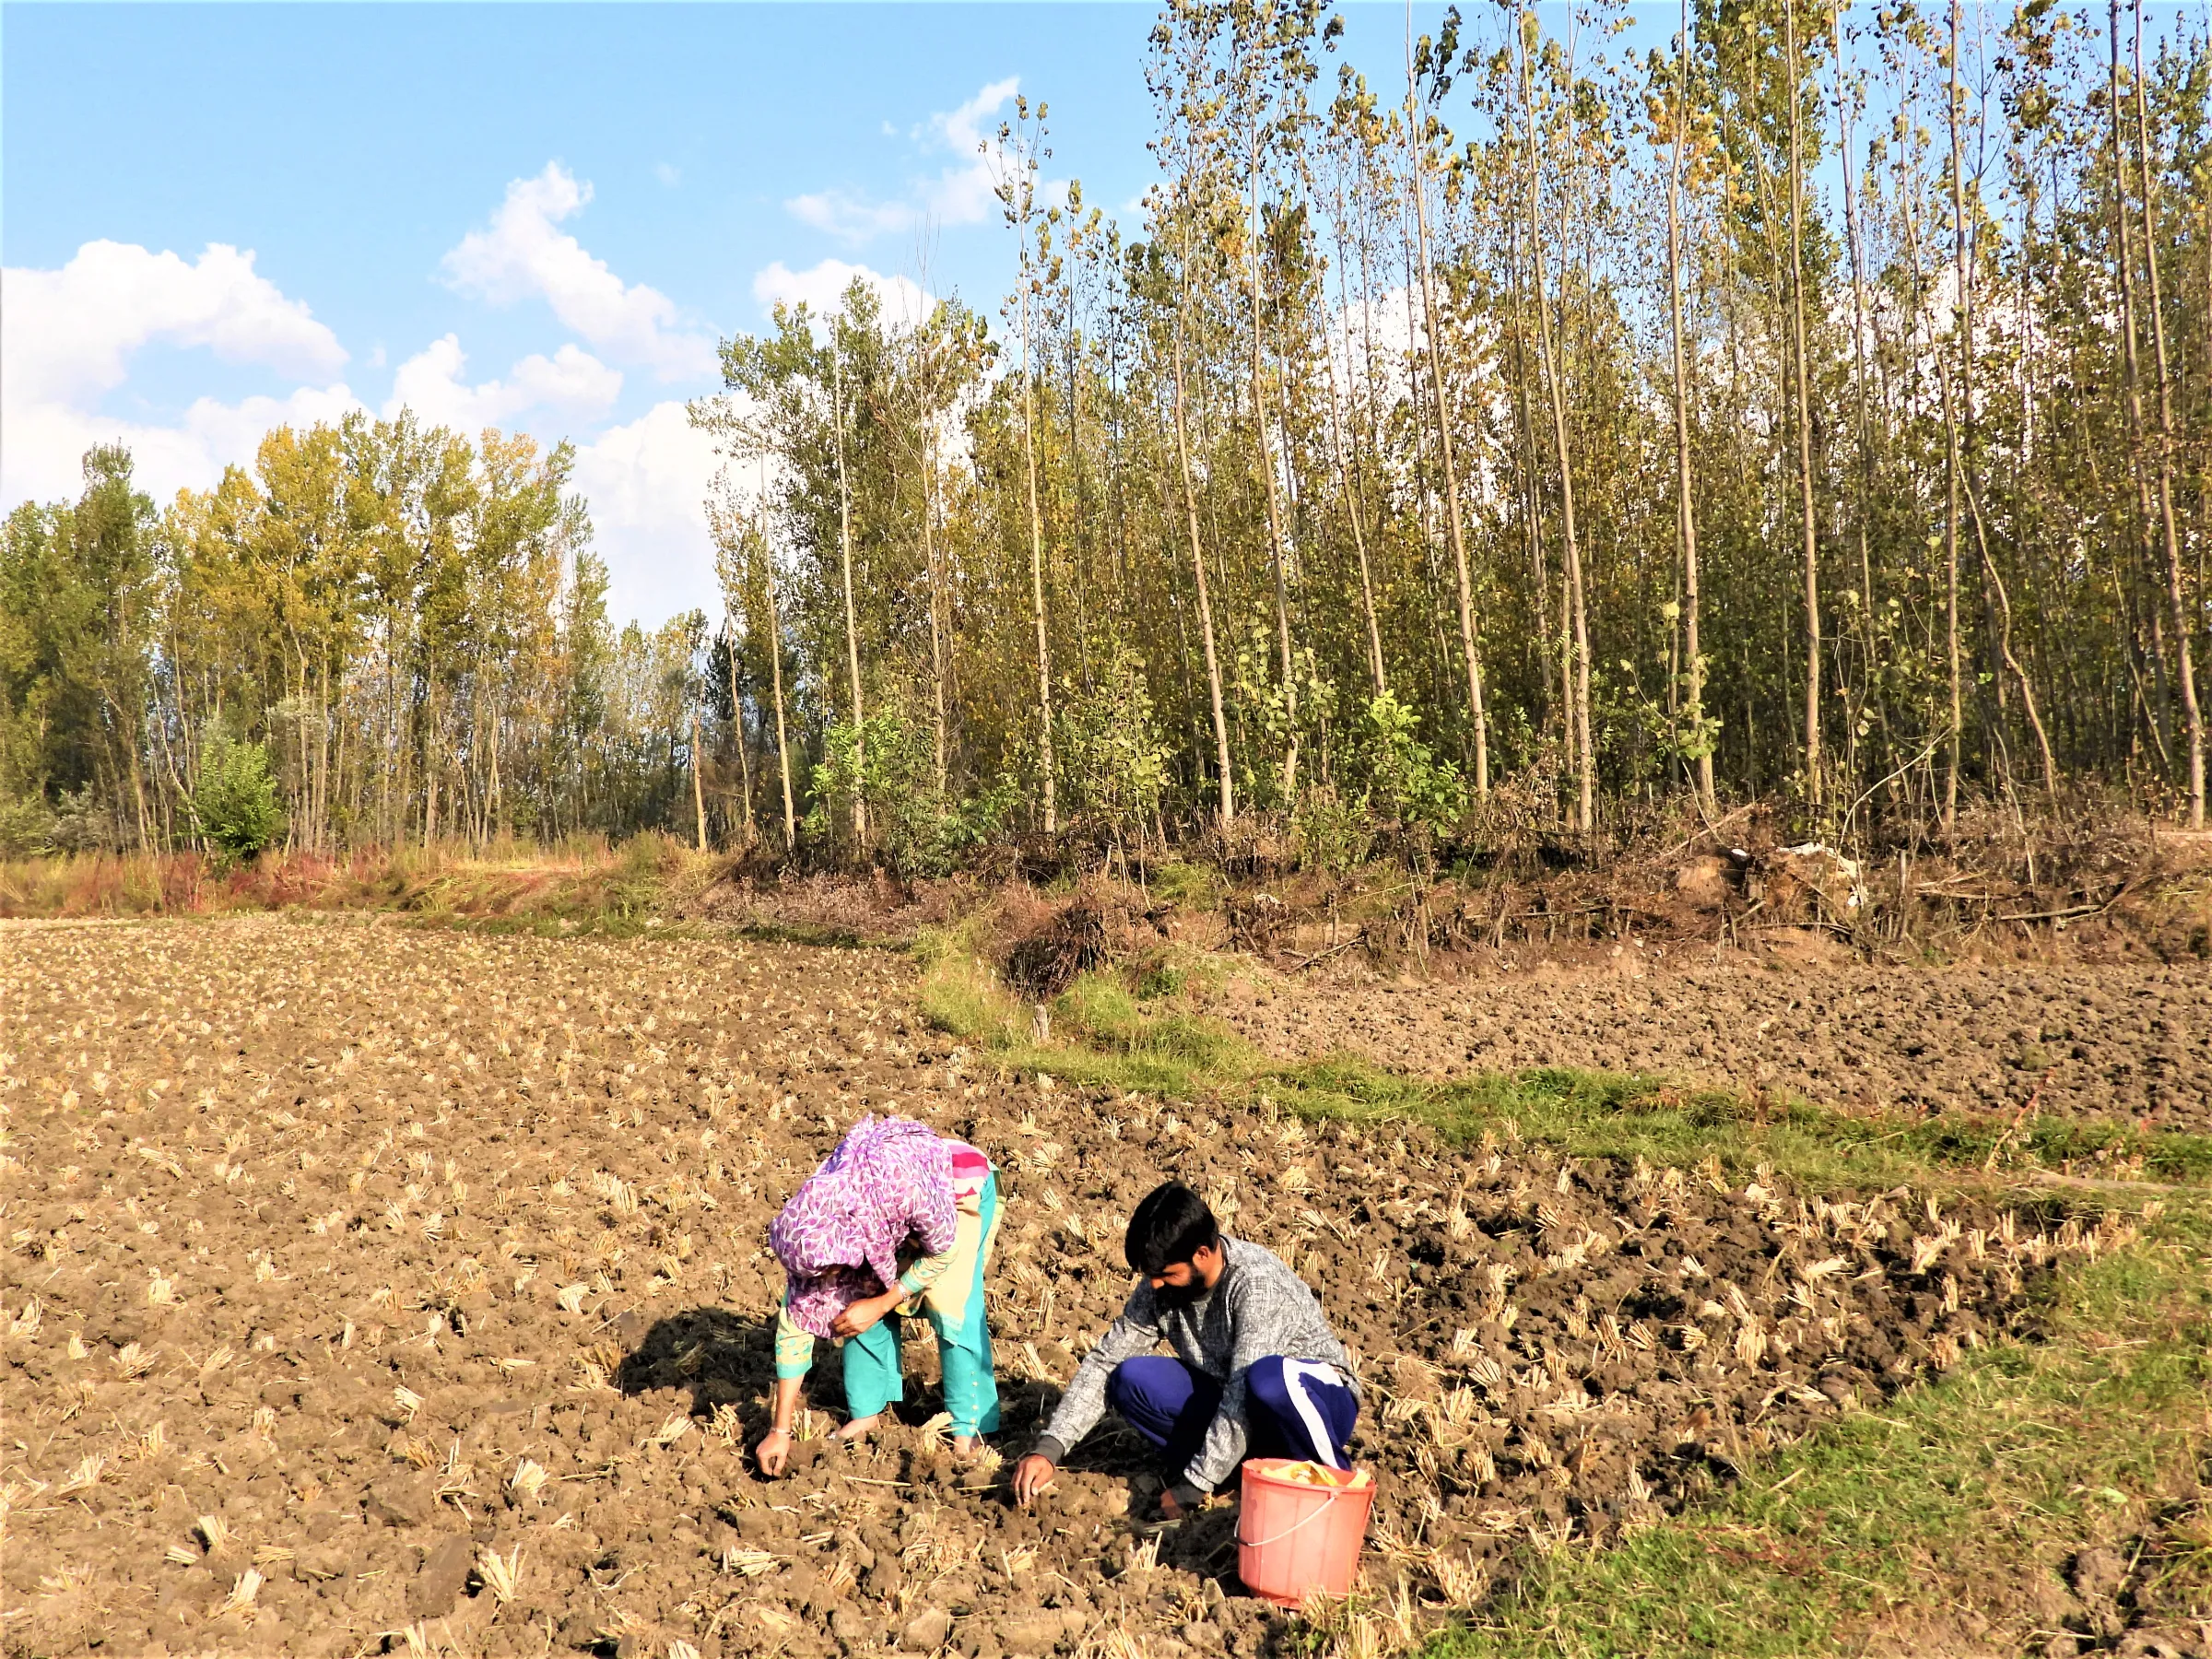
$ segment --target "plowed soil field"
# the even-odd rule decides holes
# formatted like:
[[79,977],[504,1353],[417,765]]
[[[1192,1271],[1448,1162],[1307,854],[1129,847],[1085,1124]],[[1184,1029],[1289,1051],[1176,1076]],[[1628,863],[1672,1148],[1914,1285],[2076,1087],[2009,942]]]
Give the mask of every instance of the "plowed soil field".
[[1832,1106],[1927,1112],[2016,1111],[2032,1100],[2042,1112],[2110,1117],[2161,1128],[2212,1131],[2212,964],[1966,965],[1916,970],[1843,961],[1764,966],[1741,955],[1704,952],[1662,963],[1641,949],[1620,949],[1610,966],[1539,969],[1431,984],[1385,985],[1346,980],[1247,981],[1233,985],[1230,1022],[1270,1055],[1289,1060],[1345,1050],[1432,1077],[1554,1065],[1658,1075],[1745,1090],[1768,1089]]
[[933,1429],[931,1340],[915,1331],[904,1420],[866,1446],[834,1444],[835,1365],[820,1365],[796,1471],[779,1482],[754,1476],[781,1277],[763,1241],[773,1211],[857,1117],[894,1110],[958,1132],[998,1160],[1006,1204],[992,1299],[1014,1453],[1127,1288],[1118,1244],[1129,1205],[1170,1173],[1208,1192],[1231,1231],[1268,1243],[1310,1278],[1355,1352],[1368,1395],[1358,1452],[1381,1482],[1366,1572],[1405,1635],[1477,1600],[1518,1539],[1607,1536],[1726,1480],[1737,1461],[1946,1365],[2011,1319],[2040,1276],[2117,1239],[2043,1214],[1944,1206],[1909,1190],[1838,1198],[1700,1170],[1580,1164],[1510,1141],[1447,1150],[1428,1138],[1010,1078],[916,1020],[903,958],[735,942],[545,941],[341,921],[15,927],[1,937],[0,1154],[0,1651],[682,1654],[953,1650],[970,1654],[1261,1653],[1285,1618],[1240,1593],[1231,1503],[1160,1532],[1138,1524],[1155,1486],[1125,1430],[1088,1442],[1035,1512],[1010,1507],[999,1469],[958,1470]]

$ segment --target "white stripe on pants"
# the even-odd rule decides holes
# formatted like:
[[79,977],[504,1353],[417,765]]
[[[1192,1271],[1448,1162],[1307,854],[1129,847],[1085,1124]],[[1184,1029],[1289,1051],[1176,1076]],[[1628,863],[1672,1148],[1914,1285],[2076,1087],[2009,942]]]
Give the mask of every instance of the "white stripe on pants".
[[1281,1361],[1285,1390],[1314,1447],[1316,1460],[1334,1469],[1345,1466],[1336,1454],[1332,1437],[1302,1383],[1309,1378],[1338,1387],[1346,1386],[1337,1369],[1325,1363],[1287,1359]]

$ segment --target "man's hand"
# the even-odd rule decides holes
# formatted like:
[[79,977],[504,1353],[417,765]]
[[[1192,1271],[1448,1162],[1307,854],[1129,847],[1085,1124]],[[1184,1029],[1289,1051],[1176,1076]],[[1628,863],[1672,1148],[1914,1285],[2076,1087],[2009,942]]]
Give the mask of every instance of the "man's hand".
[[772,1429],[758,1444],[756,1451],[757,1460],[763,1474],[772,1478],[782,1477],[787,1466],[793,1443],[790,1431],[779,1429]]
[[881,1296],[858,1300],[841,1312],[832,1322],[832,1335],[841,1338],[850,1338],[861,1335],[880,1322],[902,1299],[901,1294],[895,1289]]
[[1051,1486],[1056,1469],[1052,1461],[1041,1454],[1033,1453],[1023,1457],[1016,1465],[1012,1479],[1012,1491],[1017,1503],[1024,1507],[1029,1506]]
[[1206,1500],[1206,1494],[1194,1486],[1180,1482],[1169,1487],[1160,1493],[1159,1501],[1160,1516],[1167,1521],[1177,1521],[1202,1509]]

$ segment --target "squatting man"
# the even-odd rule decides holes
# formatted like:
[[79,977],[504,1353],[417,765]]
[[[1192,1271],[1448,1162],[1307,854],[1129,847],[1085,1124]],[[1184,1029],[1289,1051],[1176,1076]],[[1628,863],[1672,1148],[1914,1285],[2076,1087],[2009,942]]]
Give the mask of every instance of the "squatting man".
[[[1261,1245],[1223,1234],[1206,1204],[1187,1185],[1172,1181],[1155,1189],[1135,1207],[1124,1245],[1130,1267],[1140,1278],[1123,1312],[1082,1362],[1041,1438],[1013,1471],[1013,1495],[1027,1506],[1049,1488],[1056,1466],[1111,1406],[1157,1451],[1168,1486],[1159,1500],[1162,1516],[1174,1520],[1196,1507],[1250,1456],[1289,1457],[1345,1469],[1360,1397],[1343,1347],[1327,1324],[1313,1292],[1281,1259]],[[1172,1357],[1152,1352],[1164,1339]]]

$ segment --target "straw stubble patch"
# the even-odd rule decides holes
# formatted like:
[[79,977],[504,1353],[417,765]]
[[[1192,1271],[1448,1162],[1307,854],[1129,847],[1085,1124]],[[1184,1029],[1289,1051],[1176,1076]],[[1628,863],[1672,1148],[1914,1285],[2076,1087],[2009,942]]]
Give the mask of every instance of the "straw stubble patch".
[[900,1110],[978,1142],[998,1161],[1006,1209],[991,1293],[1010,1451],[1021,1447],[1127,1288],[1118,1241],[1129,1205],[1168,1173],[1206,1191],[1236,1233],[1270,1244],[1314,1285],[1356,1352],[1367,1393],[1359,1453],[1379,1477],[1365,1600],[1330,1618],[1346,1651],[1391,1651],[1478,1600],[1530,1544],[1618,1537],[1727,1483],[1747,1460],[1967,1356],[2006,1325],[2041,1275],[2112,1249],[2119,1230],[1904,1193],[1833,1199],[1708,1169],[1567,1160],[1507,1139],[1453,1151],[1415,1128],[1324,1124],[1002,1077],[914,1013],[910,965],[880,954],[707,941],[564,941],[260,920],[38,932],[11,940],[0,995],[11,1013],[0,1210],[0,1330],[18,1444],[0,1449],[0,1642],[10,1652],[241,1645],[314,1655],[413,1630],[485,1656],[594,1646],[809,1653],[930,1639],[990,1651],[1261,1651],[1277,1615],[1236,1594],[1234,1511],[1218,1506],[1164,1534],[1132,1524],[1155,1486],[1125,1430],[1087,1444],[1036,1513],[1007,1507],[997,1454],[960,1465],[937,1428],[932,1345],[917,1342],[905,1418],[865,1447],[826,1440],[841,1415],[834,1362],[818,1365],[792,1476],[761,1483],[747,1467],[772,1367],[769,1319],[782,1284],[762,1236],[775,1208],[863,1112]]

